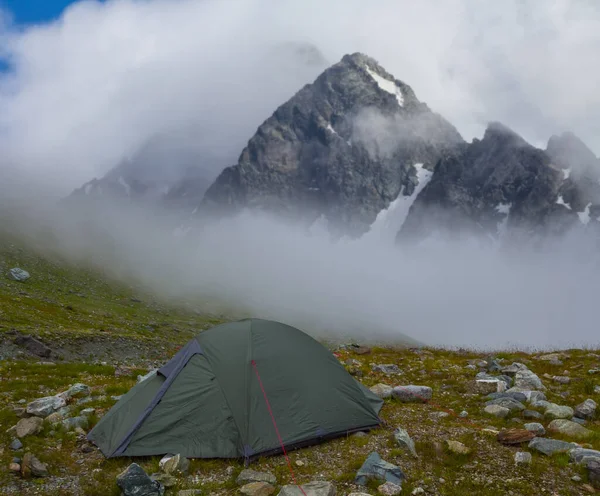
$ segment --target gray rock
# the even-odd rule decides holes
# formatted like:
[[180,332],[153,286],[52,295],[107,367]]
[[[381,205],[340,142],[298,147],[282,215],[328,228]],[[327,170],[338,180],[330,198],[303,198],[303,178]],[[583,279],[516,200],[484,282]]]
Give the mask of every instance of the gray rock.
[[531,464],[532,460],[532,456],[531,453],[527,452],[516,452],[514,458],[516,466],[517,465],[527,465]]
[[376,451],[370,454],[356,474],[355,481],[356,485],[365,486],[371,480],[378,480],[390,482],[401,486],[405,476],[399,467],[396,466],[381,459],[380,455]]
[[572,462],[578,463],[582,463],[586,458],[596,458],[600,461],[600,451],[589,449],[584,448],[576,447],[569,452],[570,460]]
[[237,485],[244,485],[253,482],[265,482],[271,484],[276,484],[277,481],[275,476],[273,474],[266,472],[260,472],[249,469],[244,469],[239,475],[236,480]]
[[488,405],[484,408],[484,412],[489,415],[500,418],[504,418],[508,416],[510,414],[510,410],[506,407],[495,404],[490,404],[492,405]]
[[190,464],[189,459],[178,454],[173,455],[169,454],[164,456],[159,462],[159,466],[160,470],[167,474],[171,475],[180,474],[187,474],[188,469]]
[[57,396],[62,398],[66,400],[73,398],[85,397],[90,396],[91,392],[90,387],[84,384],[78,383],[69,388],[68,390],[58,394]]
[[391,386],[384,384],[380,383],[373,386],[369,389],[380,398],[383,399],[391,398],[393,389]]
[[593,435],[593,431],[590,430],[576,423],[566,419],[554,419],[548,426],[548,431],[558,433],[578,439],[587,439]]
[[410,385],[405,386],[400,386],[394,387],[392,393],[394,398],[402,402],[426,402],[432,399],[432,389],[426,386]]
[[574,411],[571,407],[567,406],[554,404],[550,404],[546,409],[543,416],[547,419],[568,419],[574,416]]
[[540,379],[536,374],[529,370],[519,370],[515,375],[515,387],[526,389],[535,390],[545,390],[546,388]]
[[31,476],[36,477],[46,477],[49,473],[46,464],[43,463],[30,453],[25,453],[21,465],[21,473],[23,478],[27,478]]
[[386,375],[396,375],[401,374],[401,370],[399,368],[396,364],[378,364],[372,366],[372,370],[375,372],[380,372]]
[[283,486],[277,496],[336,496],[336,488],[331,482],[315,481],[301,485],[302,491],[295,485],[287,485]]
[[165,491],[164,485],[157,481],[153,481],[139,465],[133,462],[128,468],[117,476],[117,484],[124,496],[163,496]]
[[522,416],[527,419],[542,419],[543,417],[544,416],[540,413],[536,411],[532,410],[525,410],[522,412]]
[[34,435],[38,433],[42,430],[43,422],[42,418],[36,417],[32,417],[28,418],[20,419],[16,426],[15,433],[18,438],[22,438],[30,435]]
[[26,410],[28,414],[37,416],[42,418],[46,417],[55,411],[66,405],[65,399],[58,396],[50,396],[37,399],[32,402],[28,404]]
[[575,409],[574,416],[582,419],[589,420],[593,419],[595,416],[597,407],[597,403],[591,399],[586,399],[583,403],[579,404]]
[[89,416],[95,414],[96,410],[93,408],[88,408],[81,410],[80,415],[85,416]]
[[499,392],[506,390],[506,385],[503,381],[496,379],[476,379],[475,384],[475,389],[478,393],[483,394],[502,394]]
[[594,391],[596,394],[600,394],[600,387],[599,385],[595,385],[597,386],[594,386]]
[[494,400],[504,398],[510,398],[518,402],[523,402],[527,401],[527,396],[523,392],[513,391],[507,391],[503,392],[499,392],[488,394],[487,398],[490,400]]
[[496,376],[489,374],[485,372],[481,372],[476,375],[475,380],[478,381],[499,381],[505,383],[506,388],[502,389],[503,388],[498,388],[497,392],[501,392],[511,387],[512,382],[512,378],[506,375],[502,375]]
[[502,374],[513,377],[517,374],[517,372],[524,370],[528,370],[527,366],[521,363],[515,362],[514,363],[501,369]]
[[486,406],[497,405],[508,409],[512,412],[525,410],[525,406],[521,403],[509,397],[504,398],[500,398],[486,402]]
[[553,376],[553,378],[552,378],[554,382],[565,385],[570,383],[571,382],[571,378],[567,376]]
[[47,358],[51,356],[51,349],[43,343],[37,339],[29,335],[18,335],[14,340],[15,344],[24,348],[30,353],[39,357],[43,358]]
[[531,403],[535,403],[541,401],[545,401],[546,399],[546,395],[541,391],[531,391],[528,400]]
[[571,449],[579,447],[577,444],[554,439],[550,439],[539,437],[535,437],[528,445],[529,449],[532,449],[549,456],[553,455],[555,453],[568,453]]
[[544,436],[546,432],[546,431],[543,425],[539,423],[526,423],[525,425],[524,423],[524,428],[529,431],[534,433],[537,436]]
[[23,445],[21,441],[17,438],[18,439],[13,439],[13,440],[10,445],[11,450],[16,451],[18,451],[22,449],[23,447]]
[[416,457],[417,455],[414,443],[410,436],[406,430],[400,427],[397,427],[394,432],[394,437],[397,445],[409,451],[412,455]]
[[88,427],[89,421],[88,417],[84,416],[76,416],[78,417],[68,418],[62,421],[63,427],[67,430],[73,430],[79,427],[80,428],[84,429]]
[[20,268],[13,268],[9,270],[8,277],[14,281],[23,282],[27,281],[31,276],[28,272]]
[[579,424],[580,425],[584,425],[588,422],[584,419],[580,418],[574,416],[570,419],[571,421]]

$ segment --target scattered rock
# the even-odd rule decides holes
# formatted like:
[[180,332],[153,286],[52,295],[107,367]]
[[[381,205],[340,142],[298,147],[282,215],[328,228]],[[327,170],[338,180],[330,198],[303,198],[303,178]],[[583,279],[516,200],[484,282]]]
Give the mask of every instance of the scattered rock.
[[527,465],[531,464],[532,460],[532,456],[531,453],[527,452],[516,452],[514,458],[516,466],[517,465]]
[[595,387],[594,385],[594,391],[596,394],[600,394],[600,386],[596,385]]
[[556,419],[551,422],[548,426],[548,431],[558,433],[578,439],[585,439],[591,437],[594,432],[576,423],[566,419]]
[[577,423],[581,425],[583,425],[587,424],[587,421],[584,419],[573,416],[570,420]]
[[394,437],[398,446],[402,447],[409,451],[416,458],[417,454],[414,443],[410,436],[406,430],[400,427],[398,427],[394,432]]
[[515,445],[520,444],[531,441],[535,436],[535,434],[529,430],[525,429],[507,429],[503,430],[498,434],[497,439],[501,444],[508,445]]
[[46,417],[55,411],[66,405],[65,399],[58,396],[50,396],[37,399],[32,402],[28,404],[26,410],[28,414],[43,418]]
[[370,347],[364,346],[354,346],[352,351],[356,354],[361,355],[370,354],[371,352],[372,351]]
[[510,414],[510,410],[508,408],[495,404],[490,404],[492,405],[488,405],[484,408],[484,412],[495,417],[501,418],[505,418],[506,417]]
[[19,335],[13,340],[16,345],[24,347],[27,351],[34,355],[41,357],[46,358],[50,357],[51,353],[51,349],[47,346],[38,340],[29,335]]
[[552,354],[547,354],[536,358],[539,360],[543,360],[553,365],[563,365],[562,358],[564,357],[560,354],[556,353],[550,353]]
[[577,444],[553,439],[549,439],[540,437],[536,437],[529,443],[528,448],[533,449],[546,455],[549,456],[553,455],[555,453],[565,453],[570,451],[571,449],[580,447]]
[[88,408],[81,410],[80,415],[85,416],[89,416],[95,414],[96,410],[93,408]]
[[515,362],[509,366],[503,367],[501,370],[502,374],[504,374],[513,377],[520,371],[524,371],[528,370],[526,365],[519,363]]
[[592,420],[595,416],[597,407],[597,403],[591,399],[586,399],[583,403],[579,404],[575,409],[574,415],[575,417],[587,420]]
[[570,406],[559,405],[552,403],[546,408],[544,415],[545,418],[550,419],[568,419],[574,416],[574,411]]
[[460,418],[464,418],[468,417],[468,412],[465,410],[464,410],[460,412],[459,416]]
[[301,485],[302,491],[295,485],[289,485],[283,486],[277,496],[336,496],[336,490],[334,485],[331,482],[317,481],[316,481]]
[[530,391],[529,395],[528,396],[528,402],[533,403],[546,400],[546,395],[541,391]]
[[384,384],[380,383],[373,386],[369,389],[380,398],[383,399],[391,398],[393,389],[391,386]]
[[22,450],[23,446],[22,442],[18,439],[14,439],[11,443],[10,446],[11,450],[16,451]]
[[480,380],[482,381],[501,382],[505,383],[505,387],[499,385],[496,391],[500,392],[504,391],[510,387],[512,382],[512,378],[507,375],[501,375],[497,376],[491,375],[485,372],[481,372],[476,375],[475,380],[476,382]]
[[401,494],[402,490],[402,486],[390,482],[386,482],[378,487],[378,492],[383,495],[388,496],[395,496]]
[[572,462],[579,463],[577,464],[583,463],[592,458],[600,460],[600,451],[585,448],[577,447],[569,451],[570,461]]
[[431,412],[429,415],[429,417],[433,420],[441,420],[439,419],[445,418],[449,416],[449,413],[441,411],[437,411],[439,412]]
[[357,473],[355,480],[357,485],[365,486],[369,480],[380,480],[394,483],[401,486],[405,477],[400,468],[381,459],[380,455],[376,452],[372,452],[367,458]]
[[273,474],[266,472],[260,472],[249,469],[244,469],[246,470],[242,470],[236,480],[237,484],[241,486],[249,483],[256,482],[265,482],[271,484],[276,484],[276,478]]
[[159,464],[159,468],[165,473],[170,475],[179,474],[187,474],[188,469],[190,464],[189,459],[180,455],[179,453],[175,455],[166,455],[160,460]]
[[462,455],[466,455],[470,453],[471,453],[471,449],[462,443],[458,441],[452,440],[447,440],[446,443],[447,446],[449,451],[455,454]]
[[486,402],[486,406],[497,405],[506,408],[512,412],[525,410],[525,406],[521,403],[509,397],[500,398]]
[[497,392],[488,394],[487,398],[490,400],[494,400],[504,398],[510,398],[518,402],[523,402],[528,400],[528,396],[523,392],[519,391],[514,391],[511,387],[511,389],[504,392]]
[[264,482],[252,482],[245,485],[240,488],[240,493],[247,496],[269,496],[275,492],[275,487],[268,483]]
[[506,390],[506,385],[503,381],[495,379],[477,379],[475,382],[475,391],[480,394],[500,393]]
[[532,390],[541,390],[543,391],[547,389],[543,384],[539,377],[534,373],[527,369],[516,371],[514,383],[515,387]]
[[565,384],[569,384],[571,382],[571,378],[566,376],[553,376],[553,378],[552,378],[554,382],[565,385]]
[[23,458],[21,465],[21,474],[23,478],[36,477],[44,477],[48,475],[48,470],[46,465],[38,460],[35,456],[30,453],[26,453]]
[[393,388],[392,394],[394,398],[400,401],[405,402],[426,402],[432,399],[432,389],[426,386],[410,385],[405,386],[398,386]]
[[67,401],[72,398],[77,398],[90,396],[91,392],[90,387],[84,384],[78,383],[69,388],[68,390],[58,394],[57,396]]
[[42,430],[43,422],[42,418],[36,417],[30,417],[19,420],[19,421],[16,425],[16,435],[19,439],[30,435],[34,435],[38,433]]
[[401,374],[401,371],[397,365],[393,364],[378,364],[372,366],[372,370],[375,372],[380,372],[386,375],[396,375]]
[[124,496],[163,496],[165,491],[164,487],[159,481],[153,481],[139,465],[133,462],[128,468],[117,476],[117,484]]
[[9,464],[9,471],[17,473],[20,473],[21,471],[21,466],[19,463],[13,462]]
[[524,423],[524,428],[532,433],[537,436],[542,436],[546,433],[545,429],[543,425],[539,423],[526,423],[525,425]]
[[28,280],[31,276],[28,272],[20,268],[16,267],[9,270],[8,275],[9,279],[20,282],[24,282]]
[[544,416],[540,413],[536,411],[532,410],[525,410],[522,412],[522,416],[527,419],[542,419],[543,417]]

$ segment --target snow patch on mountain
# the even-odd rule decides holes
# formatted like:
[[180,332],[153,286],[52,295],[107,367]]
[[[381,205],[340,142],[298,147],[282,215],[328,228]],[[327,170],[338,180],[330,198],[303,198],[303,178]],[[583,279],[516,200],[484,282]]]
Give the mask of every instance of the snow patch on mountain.
[[571,169],[570,167],[566,169],[564,169],[562,170],[563,174],[563,178],[564,180],[569,179],[571,173]]
[[558,204],[566,207],[567,209],[571,210],[571,206],[569,204],[565,203],[562,195],[559,195],[559,196],[556,202]]
[[582,224],[586,225],[589,223],[590,219],[590,209],[591,203],[588,203],[585,208],[583,212],[579,212],[577,213]]
[[395,96],[401,108],[404,104],[404,98],[401,90],[394,81],[389,80],[382,77],[372,70],[367,66],[366,67],[367,71],[381,89]]

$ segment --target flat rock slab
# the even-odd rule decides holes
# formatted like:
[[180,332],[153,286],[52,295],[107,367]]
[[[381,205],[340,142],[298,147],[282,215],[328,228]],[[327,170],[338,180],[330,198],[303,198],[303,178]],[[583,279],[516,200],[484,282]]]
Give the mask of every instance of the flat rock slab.
[[289,485],[283,486],[277,496],[304,496],[303,490],[306,496],[336,496],[336,488],[331,482],[315,481],[301,486],[302,492],[297,485]]
[[396,484],[401,485],[405,477],[400,468],[381,459],[380,455],[376,452],[372,452],[367,458],[357,473],[355,480],[356,484],[363,486],[367,485],[369,480],[379,480]]
[[574,448],[579,448],[578,444],[563,441],[559,440],[536,437],[528,445],[529,449],[533,449],[546,455],[549,456],[553,455],[555,453],[565,453],[569,451]]
[[245,469],[239,474],[236,480],[238,485],[243,485],[254,482],[263,482],[271,484],[276,484],[276,478],[273,474],[266,472],[260,472],[249,469]]
[[26,281],[31,277],[29,273],[23,269],[19,268],[16,267],[9,270],[8,275],[9,278],[15,281],[21,282],[25,282]]

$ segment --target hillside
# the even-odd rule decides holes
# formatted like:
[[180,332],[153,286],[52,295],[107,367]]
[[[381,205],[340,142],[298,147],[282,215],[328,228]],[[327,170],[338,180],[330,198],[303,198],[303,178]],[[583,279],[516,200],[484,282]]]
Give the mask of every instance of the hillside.
[[[584,465],[570,461],[580,453],[600,457],[600,452],[564,452],[575,445],[553,444],[550,438],[580,443],[582,447],[600,451],[600,424],[588,399],[600,401],[600,350],[569,350],[545,356],[504,351],[489,357],[466,350],[370,348],[343,345],[335,348],[336,355],[356,378],[371,387],[381,383],[397,389],[379,386],[375,389],[386,398],[381,414],[386,425],[367,434],[354,435],[290,453],[292,466],[299,484],[321,479],[333,483],[337,494],[377,494],[380,482],[372,481],[365,487],[355,485],[355,475],[369,454],[376,451],[383,459],[399,467],[406,477],[401,494],[449,495],[464,494],[492,495],[589,494],[598,480]],[[101,275],[60,261],[42,258],[18,245],[5,242],[1,246],[0,313],[0,393],[3,402],[0,411],[0,494],[79,495],[119,495],[116,477],[135,460],[149,474],[159,474],[159,457],[106,460],[84,436],[105,412],[137,382],[135,378],[169,359],[194,333],[223,321],[219,318],[170,307],[135,288],[102,279]],[[241,494],[236,480],[244,466],[236,460],[192,460],[186,475],[160,478],[167,487],[165,495],[187,495],[186,489],[200,489],[202,494]],[[67,410],[59,414],[72,421],[48,417],[38,432],[17,439],[13,427],[25,416],[24,407],[35,399],[63,392],[76,384],[85,384],[80,397],[69,398]],[[293,482],[284,456],[261,459],[249,468],[274,474],[277,488]],[[47,475],[26,479],[10,470],[29,452],[46,465]],[[402,393],[408,384],[431,387],[431,400],[416,402]],[[11,281],[5,276],[8,269],[17,266],[29,271],[31,278],[24,282]],[[515,464],[516,452],[531,452],[531,463]],[[504,394],[495,393],[505,381],[515,388]],[[27,334],[43,343],[41,347],[18,337]],[[417,456],[413,456],[402,431],[411,437]],[[558,447],[560,452],[549,456],[538,451]],[[495,397],[495,404],[486,406]]]

